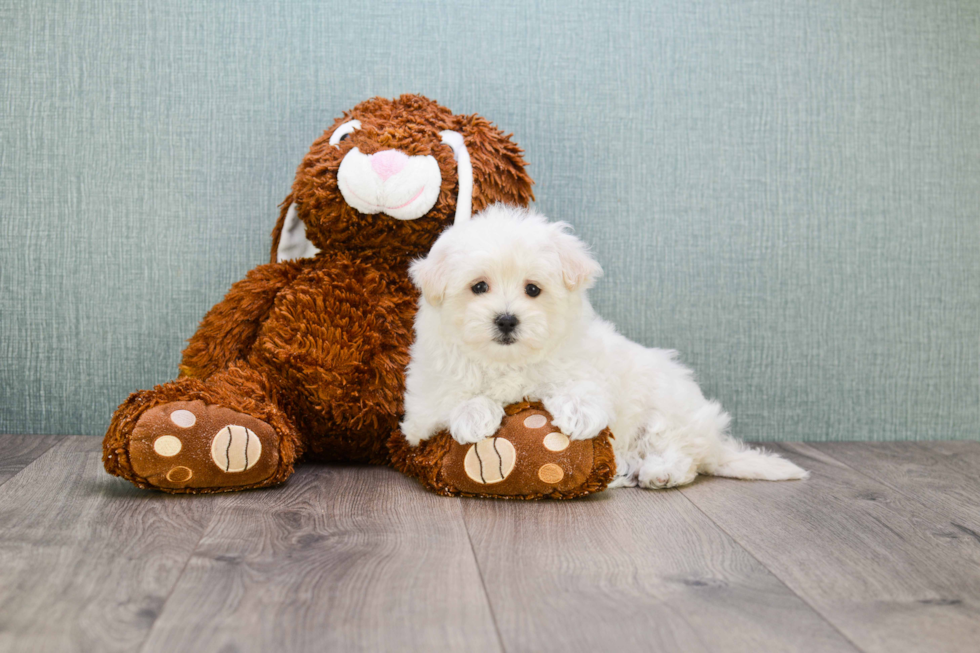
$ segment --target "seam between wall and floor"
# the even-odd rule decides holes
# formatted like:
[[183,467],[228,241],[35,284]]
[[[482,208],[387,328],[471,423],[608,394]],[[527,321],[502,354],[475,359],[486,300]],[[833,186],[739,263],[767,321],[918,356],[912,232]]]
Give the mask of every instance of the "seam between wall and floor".
[[[833,454],[817,447],[810,443],[801,443],[808,447],[820,452],[857,473],[872,481],[890,489],[918,505],[922,508],[934,514],[938,517],[952,522],[955,519],[953,515],[949,514],[940,506],[938,507],[925,504],[920,498],[909,492],[893,485],[885,480],[874,476],[860,469],[854,467]],[[919,442],[911,441],[910,444],[919,444]],[[858,442],[861,444],[868,444],[864,442]]]
[[15,473],[5,480],[0,481],[0,487],[17,477],[27,469],[39,461],[44,456],[56,447],[67,441],[73,437],[88,437],[86,436],[59,436],[30,436],[33,437],[51,437],[54,441],[30,461]]

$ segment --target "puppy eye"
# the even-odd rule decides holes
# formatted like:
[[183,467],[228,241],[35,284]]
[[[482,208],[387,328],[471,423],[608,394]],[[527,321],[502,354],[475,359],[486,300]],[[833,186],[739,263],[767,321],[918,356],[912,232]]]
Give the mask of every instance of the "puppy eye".
[[541,292],[540,288],[534,284],[526,284],[525,291],[527,295],[533,298],[539,296]]
[[482,280],[471,287],[471,289],[474,294],[482,294],[488,291],[489,287],[487,283]]

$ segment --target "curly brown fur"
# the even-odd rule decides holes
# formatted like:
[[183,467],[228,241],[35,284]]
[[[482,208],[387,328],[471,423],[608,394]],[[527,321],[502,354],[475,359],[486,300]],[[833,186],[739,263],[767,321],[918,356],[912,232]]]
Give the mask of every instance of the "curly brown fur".
[[234,284],[222,302],[216,305],[206,314],[193,337],[184,351],[179,369],[181,376],[205,379],[242,357],[243,353],[250,350],[256,339],[261,326],[269,314],[280,291],[294,281],[304,266],[296,262],[285,262],[277,265],[262,265],[248,272],[244,279]]

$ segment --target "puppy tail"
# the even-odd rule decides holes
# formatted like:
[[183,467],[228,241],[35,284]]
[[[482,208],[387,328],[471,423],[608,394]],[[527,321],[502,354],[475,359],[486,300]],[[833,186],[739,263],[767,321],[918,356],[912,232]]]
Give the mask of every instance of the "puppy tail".
[[730,437],[723,444],[719,455],[712,464],[704,465],[701,471],[706,474],[740,479],[777,481],[805,479],[809,477],[809,473],[790,461],[776,454],[760,449],[752,448]]

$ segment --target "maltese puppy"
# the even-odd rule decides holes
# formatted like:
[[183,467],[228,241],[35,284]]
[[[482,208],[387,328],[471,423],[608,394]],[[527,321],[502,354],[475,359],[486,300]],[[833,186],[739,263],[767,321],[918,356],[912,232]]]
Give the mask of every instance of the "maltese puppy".
[[527,398],[541,401],[553,417],[552,423],[573,439],[591,439],[607,426],[611,428],[618,475],[610,487],[639,485],[646,488],[662,488],[688,484],[699,474],[749,479],[780,480],[805,478],[807,473],[787,459],[746,446],[728,434],[729,417],[717,402],[705,399],[691,372],[676,360],[677,352],[643,347],[619,334],[613,325],[596,315],[585,293],[603,270],[565,222],[552,223],[531,211],[496,204],[469,221],[451,227],[441,235],[425,259],[413,262],[409,274],[422,293],[415,322],[416,338],[407,372],[403,433],[412,446],[446,428],[459,443],[475,443],[495,433],[504,417],[503,406]]

